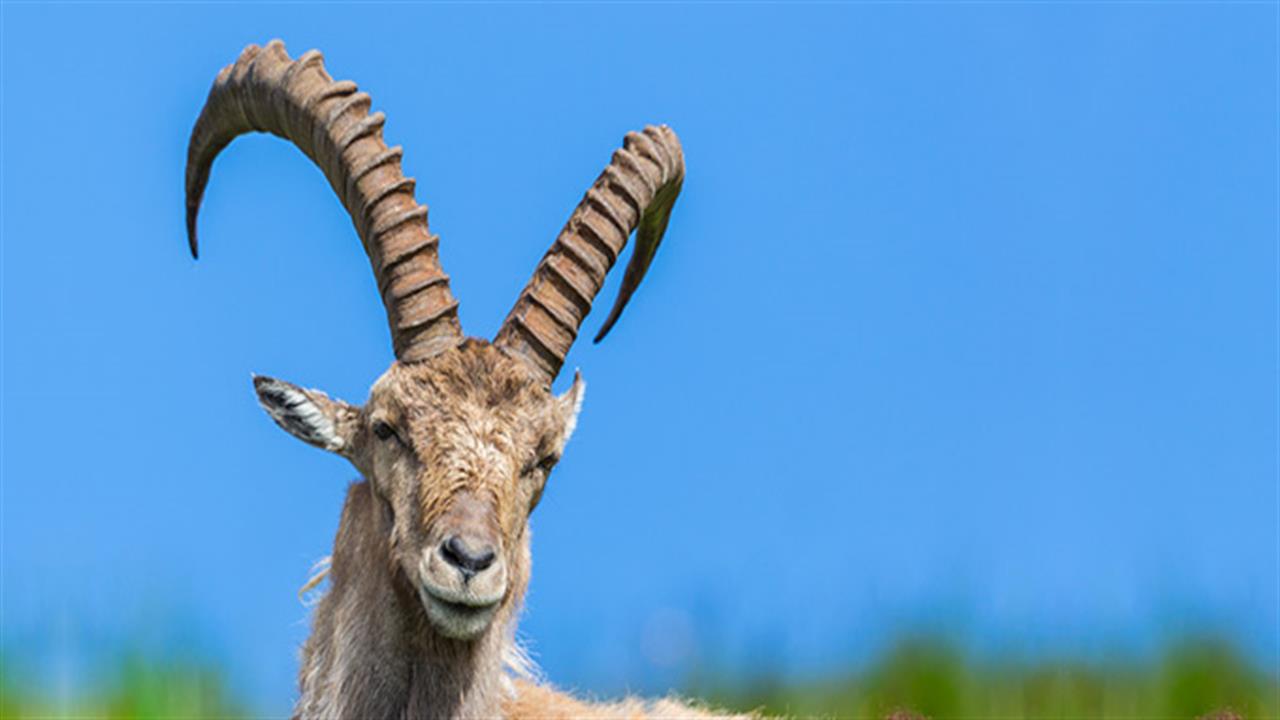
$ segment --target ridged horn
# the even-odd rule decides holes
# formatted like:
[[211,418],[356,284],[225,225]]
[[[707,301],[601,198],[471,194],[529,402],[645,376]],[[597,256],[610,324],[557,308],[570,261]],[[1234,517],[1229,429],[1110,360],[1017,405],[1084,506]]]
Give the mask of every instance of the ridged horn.
[[292,142],[320,167],[350,215],[369,258],[388,317],[396,358],[404,363],[420,360],[456,343],[462,336],[455,300],[438,259],[438,237],[430,233],[427,218],[428,208],[414,199],[414,180],[401,174],[401,147],[388,148],[382,138],[383,112],[368,113],[372,100],[349,81],[334,81],[324,68],[321,54],[313,49],[292,61],[281,42],[275,39],[263,48],[252,45],[219,73],[191,134],[186,171],[186,215],[188,238],[193,257],[197,255],[196,220],[214,158],[237,136],[253,131],[268,132]]
[[550,381],[556,377],[587,313],[633,230],[638,227],[636,247],[628,264],[616,302],[594,341],[598,342],[608,333],[644,277],[662,239],[685,175],[682,148],[676,134],[666,125],[646,127],[642,132],[627,133],[623,144],[583,198],[545,256],[496,335],[494,343],[523,357]]

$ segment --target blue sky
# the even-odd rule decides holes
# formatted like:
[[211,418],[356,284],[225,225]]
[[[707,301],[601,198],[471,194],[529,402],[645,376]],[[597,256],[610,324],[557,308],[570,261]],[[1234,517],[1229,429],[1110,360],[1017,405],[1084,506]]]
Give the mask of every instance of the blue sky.
[[295,596],[312,562],[327,553],[352,468],[279,432],[254,404],[249,373],[269,373],[359,402],[392,358],[381,307],[352,226],[318,170],[288,143],[262,135],[240,139],[217,161],[201,220],[202,260],[189,259],[183,238],[182,177],[187,136],[214,75],[247,44],[282,37],[292,54],[319,47],[334,77],[354,79],[373,96],[430,212],[468,333],[490,338],[565,218],[628,130],[666,121],[683,139],[689,174],[660,255],[624,318],[603,345],[578,344],[567,361],[590,382],[580,427],[533,518],[535,571],[522,630],[554,682],[604,692],[666,689],[696,666],[803,674],[855,664],[901,630],[939,626],[989,650],[1137,654],[1167,636],[1204,629],[1225,632],[1268,664],[1277,660],[1277,14],[1272,4],[1068,4],[418,5],[5,4],[1,10],[3,282],[3,646],[52,683],[86,682],[94,661],[124,643],[211,657],[231,668],[236,686],[265,710],[286,711],[307,614]]

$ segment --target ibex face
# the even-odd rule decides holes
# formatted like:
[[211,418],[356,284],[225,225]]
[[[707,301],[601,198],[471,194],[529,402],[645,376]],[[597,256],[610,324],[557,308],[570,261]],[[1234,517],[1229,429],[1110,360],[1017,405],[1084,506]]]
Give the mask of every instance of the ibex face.
[[186,177],[188,240],[196,254],[196,217],[214,158],[238,134],[267,131],[292,141],[319,165],[349,212],[371,262],[388,317],[397,360],[376,384],[362,409],[266,376],[254,379],[260,401],[279,425],[304,441],[345,456],[367,477],[385,515],[389,561],[420,597],[433,628],[452,638],[474,638],[523,593],[529,574],[527,519],[572,430],[584,388],[579,378],[564,396],[554,398],[549,389],[595,297],[634,229],[638,245],[628,265],[617,300],[596,339],[607,333],[640,283],[658,247],[683,180],[683,153],[674,132],[662,125],[629,134],[558,235],[492,342],[463,337],[448,277],[439,266],[438,237],[429,232],[426,208],[414,200],[414,181],[400,173],[401,148],[388,148],[382,140],[383,113],[368,113],[372,100],[349,81],[333,82],[316,50],[291,60],[278,40],[262,48],[251,46],[219,73],[191,136]]
[[347,457],[371,483],[391,529],[391,568],[417,593],[433,626],[445,636],[467,640],[485,631],[503,605],[522,596],[529,574],[527,518],[540,498],[548,476],[572,432],[584,392],[580,376],[563,396],[554,397],[525,364],[485,342],[472,340],[421,363],[394,364],[375,384],[365,407],[356,407],[272,378],[254,378],[260,403],[280,426],[301,440]]

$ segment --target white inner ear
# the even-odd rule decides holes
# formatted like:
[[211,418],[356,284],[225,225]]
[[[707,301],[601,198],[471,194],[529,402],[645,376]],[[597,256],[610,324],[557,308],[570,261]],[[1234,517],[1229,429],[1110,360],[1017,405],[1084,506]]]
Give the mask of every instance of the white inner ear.
[[576,371],[574,382],[570,389],[558,399],[562,407],[562,411],[568,410],[565,422],[562,444],[567,443],[575,430],[585,395],[585,382]]
[[259,382],[257,389],[259,404],[280,427],[303,441],[335,452],[341,450],[345,444],[337,432],[334,422],[306,393],[291,384],[272,379],[267,379]]

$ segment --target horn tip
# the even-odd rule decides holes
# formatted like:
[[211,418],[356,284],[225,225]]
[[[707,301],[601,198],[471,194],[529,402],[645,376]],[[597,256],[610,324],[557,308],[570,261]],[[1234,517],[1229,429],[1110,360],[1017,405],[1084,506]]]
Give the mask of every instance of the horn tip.
[[[618,296],[612,309],[593,340],[593,344],[598,344],[605,338],[614,326],[630,298],[631,293],[624,287]],[[624,277],[624,286],[626,280]]]
[[606,336],[612,328],[613,324],[612,320],[601,327],[601,328],[595,336],[592,341],[593,344],[599,344]]
[[196,228],[196,218],[195,213],[189,208],[187,215],[187,221],[186,225],[189,250],[193,259],[199,259],[198,244],[198,240]]

